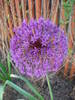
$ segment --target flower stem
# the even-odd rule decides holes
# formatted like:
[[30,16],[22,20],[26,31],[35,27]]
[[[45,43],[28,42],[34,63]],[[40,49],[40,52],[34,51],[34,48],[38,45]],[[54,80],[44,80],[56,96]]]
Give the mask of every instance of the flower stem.
[[50,81],[47,74],[46,73],[47,85],[48,83],[49,92],[51,100],[53,100],[53,95],[50,83]]

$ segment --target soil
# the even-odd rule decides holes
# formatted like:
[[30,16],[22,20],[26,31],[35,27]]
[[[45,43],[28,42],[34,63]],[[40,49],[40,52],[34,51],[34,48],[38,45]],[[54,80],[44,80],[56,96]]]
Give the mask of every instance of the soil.
[[[63,73],[61,72],[57,75],[56,75],[52,78],[50,80],[52,88],[54,100],[75,100],[75,83],[74,79],[72,80],[66,79],[63,77]],[[5,90],[4,96],[3,100],[28,100],[28,99],[24,97],[17,92],[13,89],[11,87],[7,86]],[[41,95],[44,97],[44,100],[50,100],[50,98],[47,82],[45,81],[42,87],[42,81],[41,80],[32,85],[36,86]],[[17,79],[13,79],[14,84],[15,83],[19,86],[26,90],[32,94],[32,92],[31,92],[23,81]]]

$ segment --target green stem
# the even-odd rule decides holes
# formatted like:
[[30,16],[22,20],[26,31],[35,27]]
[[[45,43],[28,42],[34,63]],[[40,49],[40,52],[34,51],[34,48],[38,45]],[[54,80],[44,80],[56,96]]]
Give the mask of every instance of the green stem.
[[46,75],[47,82],[49,90],[49,92],[51,100],[53,100],[53,95],[51,87],[49,77],[48,79],[48,75]]

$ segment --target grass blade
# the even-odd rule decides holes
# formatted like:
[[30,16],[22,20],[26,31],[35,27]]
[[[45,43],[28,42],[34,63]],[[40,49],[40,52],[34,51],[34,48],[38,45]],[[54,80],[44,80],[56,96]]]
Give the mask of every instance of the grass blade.
[[3,85],[0,85],[0,100],[4,100],[3,99],[4,88]]
[[8,85],[14,89],[18,92],[25,97],[26,97],[30,100],[38,100],[36,98],[29,93],[24,90],[12,82],[8,80],[7,80],[4,85],[4,90],[7,84]]
[[5,78],[8,78],[8,74],[5,66],[4,67],[2,63],[0,63],[0,69],[3,74]]
[[48,84],[49,92],[51,99],[52,100],[53,100],[53,96],[51,87],[49,77],[48,79],[48,75],[46,75],[47,82]]
[[11,77],[17,78],[23,80],[32,91],[40,100],[44,100],[44,98],[40,95],[39,91],[38,93],[37,91],[28,80],[24,77],[19,76],[15,75],[12,74]]
[[8,66],[8,71],[10,77],[11,72],[11,68],[10,57],[10,53],[8,52],[7,60]]
[[0,80],[5,81],[6,79],[2,73],[0,71]]

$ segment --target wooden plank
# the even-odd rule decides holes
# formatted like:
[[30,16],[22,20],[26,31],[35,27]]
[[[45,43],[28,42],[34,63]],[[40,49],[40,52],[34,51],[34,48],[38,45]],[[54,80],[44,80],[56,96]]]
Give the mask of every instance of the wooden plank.
[[66,77],[68,72],[69,64],[70,59],[68,55],[68,57],[66,59],[64,70],[64,76]]
[[14,27],[18,26],[17,25],[17,22],[16,13],[14,5],[14,0],[10,0],[10,6],[13,19]]
[[29,10],[28,12],[27,7],[28,5],[26,0],[24,0],[25,12],[25,19],[28,24],[29,18],[28,20],[28,16]]
[[32,0],[32,17],[34,18],[35,17],[34,15],[34,11],[35,7],[34,9],[35,1],[36,0]]
[[34,8],[35,0],[28,0],[29,13],[29,15],[30,19],[34,18]]
[[[70,73],[70,77],[68,78],[72,79],[75,74],[75,61],[74,63],[73,61],[72,66]],[[74,57],[74,59],[75,59],[75,58]]]
[[70,25],[71,29],[71,33],[74,40],[75,38],[75,3],[73,6],[72,14],[71,23],[71,27]]
[[3,5],[3,1],[1,1],[0,4],[0,27],[1,25],[0,29],[1,43],[1,48],[3,51],[4,56],[5,55],[5,51],[9,50],[8,49],[8,26],[6,20],[5,11]]
[[27,1],[25,0],[21,0],[22,9],[23,21],[25,19],[27,23],[28,21],[28,15],[27,17],[28,12],[26,8],[27,8]]
[[50,16],[50,0],[45,1],[47,2],[47,18],[51,17]]
[[13,29],[12,24],[12,20],[10,16],[8,4],[6,0],[4,0],[5,13],[5,14],[7,18],[9,31],[9,36],[8,34],[9,37],[9,41],[10,39],[10,35],[12,38],[13,34],[13,30],[12,32]]
[[28,12],[26,8],[27,6],[27,1],[25,0],[21,0],[22,8],[23,19],[25,19],[28,23],[28,19],[27,14]]
[[41,0],[36,0],[36,19],[38,19],[41,15]]
[[52,6],[51,15],[51,19],[55,24],[56,22],[57,12],[58,12],[59,0],[54,0],[52,2]]
[[31,20],[32,18],[32,0],[28,0],[28,4],[29,10],[29,16]]
[[[71,19],[70,24],[71,22],[70,27],[70,34],[71,32],[70,36],[71,35],[69,40],[70,42],[69,43],[70,47],[69,48],[73,49],[74,43],[74,41],[73,41],[75,38],[75,5],[74,3],[73,7]],[[75,74],[75,56],[74,54],[72,58],[73,60],[70,73],[70,79],[72,79]]]
[[[61,14],[60,18],[60,22],[61,21],[65,22],[66,21],[65,17],[64,12],[63,0],[61,0],[61,11],[60,16]],[[66,27],[65,23],[61,23],[60,26],[64,31],[66,34]]]
[[43,17],[46,18],[46,12],[47,14],[46,9],[46,0],[43,0]]
[[25,3],[24,5],[24,0],[21,0],[22,10],[23,20],[25,17],[25,5],[24,7]]
[[21,25],[21,15],[19,3],[19,0],[15,0],[16,11],[17,13],[18,21],[18,25]]

